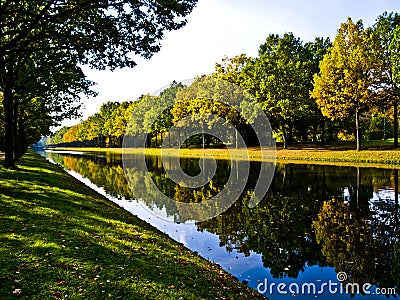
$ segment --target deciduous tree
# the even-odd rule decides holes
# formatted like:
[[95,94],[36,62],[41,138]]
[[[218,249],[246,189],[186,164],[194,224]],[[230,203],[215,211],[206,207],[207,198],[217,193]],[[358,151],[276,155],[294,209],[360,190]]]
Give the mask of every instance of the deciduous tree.
[[374,46],[374,60],[378,63],[380,68],[375,72],[376,80],[374,87],[375,90],[379,92],[380,98],[384,101],[383,105],[385,109],[388,105],[393,106],[394,124],[394,130],[393,134],[394,140],[394,147],[398,147],[398,103],[400,99],[400,80],[396,80],[396,73],[399,73],[396,69],[399,65],[398,59],[400,47],[396,46],[398,39],[395,35],[396,28],[399,28],[400,24],[400,15],[396,13],[389,13],[385,12],[377,18],[376,22],[372,28],[373,32],[370,41]]
[[361,150],[361,132],[360,115],[374,105],[374,91],[372,90],[375,78],[374,73],[378,67],[373,56],[373,46],[369,41],[371,31],[365,30],[361,20],[355,23],[349,18],[346,22],[342,24],[334,41],[332,46],[324,57],[320,65],[320,73],[314,77],[314,88],[311,94],[316,100],[324,116],[333,119],[344,119],[350,116],[354,116],[355,121],[357,144],[357,150]]
[[[176,102],[171,112],[174,118],[173,121],[176,122],[184,118],[189,116],[191,120],[198,124],[202,123],[205,126],[211,129],[215,124],[220,122],[221,118],[235,127],[235,144],[238,145],[238,130],[242,130],[246,122],[240,113],[240,104],[244,101],[249,100],[250,96],[246,93],[239,86],[228,81],[215,73],[213,76],[203,76],[196,78],[194,82],[189,86],[179,90],[176,96]],[[203,148],[204,146],[204,137],[203,139]]]
[[241,85],[248,90],[262,106],[270,121],[275,129],[280,129],[283,135],[284,147],[286,148],[292,137],[292,129],[296,120],[308,111],[306,104],[309,97],[309,90],[310,86],[309,81],[305,75],[308,72],[302,42],[291,33],[286,33],[281,37],[277,35],[269,35],[265,43],[260,46],[259,53],[259,57],[253,61],[247,63],[243,70],[245,74],[244,83]]
[[[74,63],[87,64],[96,69],[131,67],[135,65],[135,58],[133,54],[149,58],[161,48],[159,42],[165,30],[177,30],[186,24],[185,16],[191,12],[197,0],[171,0],[167,1],[149,0],[130,1],[126,0],[91,1],[71,0],[57,0],[35,1],[1,1],[0,6],[0,90],[4,95],[3,102],[4,110],[6,149],[5,167],[14,167],[14,98],[17,91],[16,84],[19,74],[18,62],[34,54],[40,55],[44,63],[53,60],[52,56],[46,57],[47,53],[54,51],[65,51],[71,56]],[[30,74],[35,74],[35,67]]]

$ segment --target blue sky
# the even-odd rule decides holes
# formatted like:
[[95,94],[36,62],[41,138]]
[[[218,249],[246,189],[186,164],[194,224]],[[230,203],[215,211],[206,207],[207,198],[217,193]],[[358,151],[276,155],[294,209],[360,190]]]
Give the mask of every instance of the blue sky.
[[[99,91],[99,96],[85,100],[85,107],[82,111],[84,119],[97,112],[102,103],[110,101],[136,100],[140,95],[153,92],[169,84],[174,80],[180,81],[192,78],[198,75],[211,73],[214,69],[215,63],[220,61],[225,55],[229,57],[242,53],[255,57],[259,47],[270,33],[284,34],[286,32],[292,32],[306,42],[314,40],[317,36],[334,38],[341,23],[350,17],[354,20],[362,19],[366,27],[373,24],[377,16],[386,11],[400,11],[400,0],[238,0],[199,0],[198,4],[188,19],[188,24],[180,30],[166,33],[162,43],[162,49],[149,60],[138,59],[136,68],[111,71],[95,71],[85,68],[86,73],[90,79],[98,83],[94,90]],[[76,124],[78,119],[63,123],[69,125]]]

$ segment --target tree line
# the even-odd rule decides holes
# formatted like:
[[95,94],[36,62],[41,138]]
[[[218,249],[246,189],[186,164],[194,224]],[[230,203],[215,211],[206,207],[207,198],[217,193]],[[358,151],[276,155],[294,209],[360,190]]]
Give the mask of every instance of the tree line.
[[[215,70],[212,74],[199,77],[189,86],[174,82],[158,96],[143,95],[137,101],[117,103],[113,102],[104,103],[99,112],[71,128],[63,127],[48,140],[48,144],[105,147],[121,147],[124,134],[131,135],[148,134],[148,146],[158,146],[168,135],[169,128],[185,117],[200,113],[217,114],[232,123],[244,137],[247,144],[257,144],[247,118],[252,114],[252,107],[248,105],[239,113],[214,97],[204,97],[214,79],[227,81],[239,87],[251,95],[253,100],[260,105],[271,123],[276,141],[282,142],[284,147],[296,142],[313,142],[323,144],[339,140],[357,140],[357,150],[361,150],[361,139],[373,139],[394,138],[394,147],[398,147],[398,103],[400,96],[400,15],[394,12],[390,13],[385,12],[377,18],[373,26],[365,28],[361,20],[354,22],[350,17],[341,25],[333,42],[328,38],[317,37],[313,42],[306,43],[289,32],[281,36],[274,34],[269,35],[259,49],[258,55],[255,59],[242,54],[230,58],[226,57],[216,64]],[[221,142],[210,136],[203,138],[196,136],[187,141],[186,146],[199,146],[205,143],[217,147]],[[160,113],[160,102],[171,108]],[[154,123],[149,123],[155,113],[160,116]],[[219,97],[230,97],[220,93]]]
[[160,41],[166,31],[177,30],[186,24],[186,17],[196,5],[197,0],[139,0],[135,1],[115,0],[86,1],[80,0],[44,0],[10,1],[0,1],[0,149],[5,152],[4,166],[8,168],[15,168],[15,162],[25,151],[29,144],[37,142],[41,136],[50,134],[50,128],[59,124],[61,120],[79,115],[82,96],[93,96],[97,94],[91,89],[94,83],[88,80],[80,67],[84,65],[101,70],[136,66],[135,60],[139,56],[149,58],[161,48]]

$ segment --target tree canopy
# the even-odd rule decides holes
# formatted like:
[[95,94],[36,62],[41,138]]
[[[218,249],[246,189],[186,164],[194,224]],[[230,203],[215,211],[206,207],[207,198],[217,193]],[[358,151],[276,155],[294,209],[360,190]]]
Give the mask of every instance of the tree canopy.
[[397,13],[387,13],[385,12],[377,18],[376,22],[372,28],[372,35],[369,42],[374,45],[373,52],[374,60],[379,62],[378,68],[379,66],[378,72],[375,72],[376,79],[374,89],[378,91],[381,103],[384,109],[390,106],[393,106],[394,122],[394,146],[398,147],[398,102],[400,98],[400,85],[395,78],[397,73],[396,68],[398,64],[396,57],[398,54],[398,47],[396,50],[396,41],[397,39],[395,35],[396,28],[400,25],[400,15]]
[[377,61],[373,59],[373,45],[369,40],[371,34],[369,30],[365,30],[361,21],[354,23],[349,17],[347,21],[342,24],[334,41],[332,46],[324,57],[320,65],[320,73],[314,77],[314,88],[312,95],[316,100],[323,114],[332,119],[344,119],[350,116],[355,116],[355,120],[357,144],[357,150],[361,150],[361,135],[360,114],[366,111],[373,106],[374,100],[372,87],[376,79],[374,72],[377,68]]
[[[5,127],[5,167],[13,167],[16,154],[15,136],[20,125],[17,120],[20,93],[36,91],[29,83],[37,81],[45,89],[43,93],[52,95],[53,103],[43,102],[43,107],[50,111],[47,115],[51,121],[55,110],[62,111],[68,118],[76,112],[76,105],[69,106],[70,101],[69,96],[76,98],[80,92],[90,94],[90,86],[84,77],[79,65],[86,64],[97,69],[131,67],[135,66],[135,54],[149,59],[152,54],[160,50],[160,42],[165,30],[177,30],[186,24],[185,16],[191,12],[197,0],[143,1],[114,0],[102,1],[84,1],[48,0],[46,1],[1,1],[0,9],[0,90],[3,94],[3,107]],[[18,83],[27,80],[25,90],[21,89]],[[64,82],[74,90],[66,90],[61,86]],[[51,82],[43,83],[44,78],[51,77]],[[74,80],[68,79],[72,74],[77,74],[79,79],[73,76]],[[56,71],[47,69],[50,66],[56,67]],[[62,61],[65,56],[64,62],[57,66],[58,62]]]
[[[242,69],[244,79],[242,82],[242,87],[249,91],[262,106],[271,123],[282,132],[284,146],[286,149],[288,138],[291,143],[293,139],[292,129],[295,124],[300,122],[300,119],[308,114],[312,105],[309,94],[312,84],[311,78],[316,70],[311,64],[315,64],[314,57],[319,55],[310,53],[313,49],[310,44],[304,46],[301,40],[290,33],[286,33],[281,37],[277,35],[269,35],[264,44],[261,45],[259,51],[259,57],[251,61]],[[322,50],[315,47],[318,52]],[[289,130],[289,137],[287,133]]]

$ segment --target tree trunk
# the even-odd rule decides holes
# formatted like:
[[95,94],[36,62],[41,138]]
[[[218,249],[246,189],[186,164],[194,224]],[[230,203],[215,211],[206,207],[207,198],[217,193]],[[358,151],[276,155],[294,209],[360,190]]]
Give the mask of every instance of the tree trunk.
[[238,149],[238,131],[239,130],[235,129],[235,148]]
[[293,133],[293,128],[292,124],[289,124],[288,128],[289,130],[287,135],[288,139],[287,137],[288,142],[286,143],[291,144],[295,143],[294,142]]
[[27,145],[26,138],[25,128],[23,124],[18,124],[18,126],[16,127],[14,127],[14,131],[17,132],[16,136],[18,137],[14,140],[15,144],[15,151],[14,149],[15,155],[15,160],[17,160],[25,153],[27,149]]
[[19,114],[18,101],[17,99],[13,99],[13,132],[14,138],[13,136],[14,142],[14,150],[13,148],[14,154],[14,159],[16,162],[19,158],[20,148],[20,142],[18,137],[19,131],[18,125],[19,121]]
[[395,100],[393,105],[394,111],[394,131],[393,135],[394,139],[394,145],[393,143],[394,148],[398,148],[398,124],[398,105],[397,100]]
[[122,148],[123,142],[123,136],[120,136],[119,139],[119,143],[118,147],[121,148]]
[[324,146],[325,144],[325,120],[326,119],[322,118],[321,131],[321,136],[320,140],[321,138],[320,142],[321,146]]
[[204,130],[205,132],[204,128],[204,124],[202,124],[202,148],[205,149],[205,135]]
[[15,168],[14,151],[14,143],[13,112],[13,96],[12,91],[7,85],[4,89],[3,100],[4,115],[5,127],[5,153],[4,168]]
[[282,133],[283,137],[284,149],[287,149],[287,140],[285,126],[286,125],[282,124]]
[[14,157],[15,161],[18,161],[21,156],[26,152],[27,148],[26,136],[25,125],[23,121],[22,116],[24,115],[24,111],[21,109],[20,111],[20,106],[17,99],[16,98],[13,102],[14,110],[13,108],[14,114],[13,130],[14,134]]
[[187,130],[185,125],[185,131],[184,132],[185,136],[184,134],[185,142],[185,147],[188,148],[188,143]]
[[361,131],[359,117],[359,113],[360,112],[356,111],[356,116],[355,114],[356,120],[355,119],[356,125],[356,139],[357,147],[357,151],[360,151],[361,149]]

